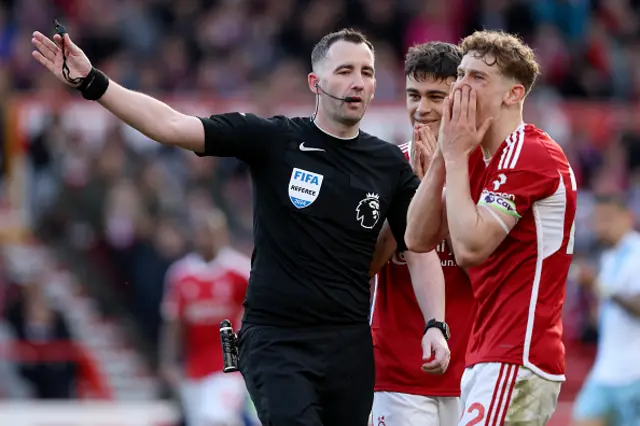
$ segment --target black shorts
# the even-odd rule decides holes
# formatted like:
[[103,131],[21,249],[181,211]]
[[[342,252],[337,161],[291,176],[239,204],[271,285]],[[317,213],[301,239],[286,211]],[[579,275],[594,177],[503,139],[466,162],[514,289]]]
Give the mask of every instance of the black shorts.
[[239,366],[263,426],[366,426],[373,401],[375,372],[372,339],[369,324],[345,326],[289,328],[248,324],[243,326],[239,333]]

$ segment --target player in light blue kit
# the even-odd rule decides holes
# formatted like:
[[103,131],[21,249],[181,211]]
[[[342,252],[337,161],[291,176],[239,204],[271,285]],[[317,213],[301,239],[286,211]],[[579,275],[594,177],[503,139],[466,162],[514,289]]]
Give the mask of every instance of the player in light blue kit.
[[623,198],[616,196],[598,197],[594,214],[594,230],[598,238],[610,247],[602,254],[598,275],[587,265],[578,265],[580,282],[594,291],[600,299],[598,316],[599,330],[598,350],[594,366],[579,395],[574,408],[574,424],[581,426],[640,426],[640,233],[634,230],[634,217]]

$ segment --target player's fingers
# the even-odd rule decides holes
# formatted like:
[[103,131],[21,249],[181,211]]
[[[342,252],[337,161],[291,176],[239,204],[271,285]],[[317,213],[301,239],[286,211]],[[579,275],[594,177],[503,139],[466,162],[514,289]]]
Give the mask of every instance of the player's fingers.
[[437,146],[437,142],[435,136],[431,130],[430,128],[426,127],[425,130],[424,140],[425,142],[425,146],[432,152],[434,151],[436,146]]
[[440,362],[433,361],[428,363],[423,364],[422,369],[425,372],[431,374],[443,374],[446,369]]
[[414,150],[415,150],[415,143],[419,138],[419,131],[417,126],[413,128],[412,144],[411,149]]
[[430,373],[441,374],[445,372],[448,365],[449,359],[449,352],[443,347],[435,344],[433,352],[433,360],[424,364],[422,369]]
[[418,136],[414,142],[413,145],[412,149],[413,149],[414,160],[419,160],[422,150],[423,143],[422,142]]
[[61,51],[60,50],[59,48],[53,40],[39,32],[35,32],[33,38],[35,39],[51,51],[52,53],[57,54]]
[[476,128],[476,122],[477,100],[477,93],[475,90],[471,89],[469,94],[468,113],[468,117],[470,125],[474,128]]
[[64,43],[72,54],[77,54],[81,53],[81,49],[73,42],[68,34],[69,33],[65,33],[64,38]]
[[467,121],[471,119],[469,110],[470,100],[470,86],[464,85],[461,89],[461,119]]
[[451,120],[451,106],[452,106],[450,97],[445,97],[443,103],[443,114],[440,127],[440,130],[445,126],[449,124]]
[[419,153],[419,151],[415,151],[417,152],[414,152],[410,159],[410,164],[412,169],[416,175],[419,179],[423,179],[420,173],[420,167],[421,159]]
[[461,107],[462,93],[461,89],[455,89],[454,95],[453,96],[453,100],[451,116],[451,120],[452,122],[456,122],[460,120],[461,116]]
[[32,43],[44,57],[51,61],[55,60],[55,58],[59,51],[55,45],[52,41],[45,37],[38,37],[34,36],[32,39]]
[[424,165],[426,160],[425,156],[424,145],[422,141],[418,141],[417,145],[415,164],[413,165],[414,171],[418,177],[422,180],[425,174],[425,169]]
[[48,69],[53,72],[53,62],[44,57],[39,51],[32,51],[32,56],[39,62]]
[[417,142],[419,138],[418,131],[417,127],[414,127],[413,132],[412,139],[410,145],[409,155],[410,161],[411,162],[413,161],[416,155],[417,149]]
[[65,51],[65,53],[68,53],[69,51],[69,46],[66,46],[66,49],[64,49],[65,47],[64,45],[62,36],[58,34],[54,34],[53,38],[52,36],[53,41],[56,45],[61,51]]
[[434,350],[434,360],[439,362],[441,366],[445,369],[448,364],[450,357],[450,353],[447,347],[445,346],[435,345]]
[[32,38],[38,41],[54,52],[54,53],[58,51],[58,49],[55,43],[49,38],[40,32],[38,31],[34,31],[32,35]]
[[421,160],[421,167],[424,171],[425,170],[427,169],[430,163],[433,154],[430,149],[425,145],[427,144],[421,144],[420,154]]
[[422,160],[424,160],[429,157],[432,153],[432,149],[431,148],[428,144],[421,142],[419,146],[419,151],[422,158]]
[[424,126],[419,129],[419,135],[420,139],[423,143],[424,144],[428,144],[427,135],[428,126]]

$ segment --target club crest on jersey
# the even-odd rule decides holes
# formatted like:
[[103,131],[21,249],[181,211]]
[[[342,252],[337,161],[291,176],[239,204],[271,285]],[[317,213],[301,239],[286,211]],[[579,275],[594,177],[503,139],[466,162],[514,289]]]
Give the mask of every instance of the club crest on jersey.
[[373,229],[378,222],[380,215],[380,203],[378,194],[371,193],[367,193],[364,199],[359,202],[356,208],[356,218],[364,229]]
[[299,209],[305,208],[311,205],[318,197],[323,181],[323,175],[300,169],[294,168],[292,172],[288,187],[288,194],[291,201],[294,206]]

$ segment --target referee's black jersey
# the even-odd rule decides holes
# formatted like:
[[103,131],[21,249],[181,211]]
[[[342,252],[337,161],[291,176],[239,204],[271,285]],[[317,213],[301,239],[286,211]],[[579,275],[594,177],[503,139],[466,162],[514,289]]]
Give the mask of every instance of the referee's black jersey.
[[253,183],[254,245],[250,282],[245,302],[244,323],[289,326],[362,323],[368,321],[370,295],[369,269],[378,234],[386,218],[400,247],[404,248],[407,208],[420,182],[398,147],[361,131],[356,138],[346,140],[333,137],[319,129],[308,117],[290,118],[279,116],[264,118],[248,113],[226,113],[201,119],[205,129],[205,151],[204,156],[236,157],[249,165]]

